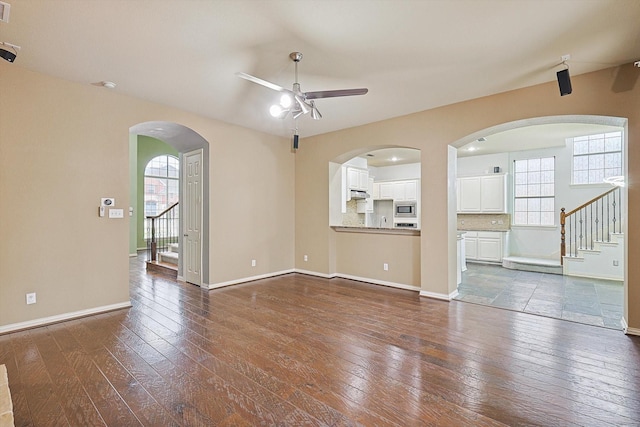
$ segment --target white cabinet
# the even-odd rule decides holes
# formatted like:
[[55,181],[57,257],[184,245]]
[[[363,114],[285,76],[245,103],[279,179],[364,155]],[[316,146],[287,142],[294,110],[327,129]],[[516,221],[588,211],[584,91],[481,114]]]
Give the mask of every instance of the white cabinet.
[[465,245],[465,258],[468,260],[477,260],[477,232],[467,232],[464,239]]
[[406,200],[405,191],[405,182],[403,181],[393,182],[393,200],[396,201],[402,201]]
[[388,200],[393,199],[394,190],[393,182],[381,182],[379,185],[379,198],[384,200]]
[[369,175],[367,170],[349,167],[347,170],[347,185],[349,190],[368,191]]
[[403,180],[401,181],[392,181],[375,183],[377,190],[374,188],[373,192],[375,200],[387,200],[392,199],[395,201],[418,201],[418,180]]
[[405,200],[412,201],[416,201],[418,196],[418,191],[417,180],[411,180],[405,182]]
[[493,175],[488,175],[465,177],[458,178],[458,212],[465,213],[506,213],[506,174],[495,174]]
[[470,231],[465,234],[465,250],[466,260],[473,260],[491,262],[502,262],[506,238],[506,232],[480,231]]
[[459,212],[478,213],[481,211],[481,177],[465,177],[463,178],[459,178],[458,183],[459,183],[460,201]]
[[506,212],[506,176],[501,174],[502,175],[490,175],[481,177],[481,187],[480,191],[481,197],[481,212],[496,213],[502,213]]

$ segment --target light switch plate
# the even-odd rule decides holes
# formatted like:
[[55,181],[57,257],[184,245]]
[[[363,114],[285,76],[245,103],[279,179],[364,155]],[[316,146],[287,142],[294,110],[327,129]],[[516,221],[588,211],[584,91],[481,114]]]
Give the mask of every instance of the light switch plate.
[[109,218],[122,218],[124,217],[124,213],[123,209],[109,209]]

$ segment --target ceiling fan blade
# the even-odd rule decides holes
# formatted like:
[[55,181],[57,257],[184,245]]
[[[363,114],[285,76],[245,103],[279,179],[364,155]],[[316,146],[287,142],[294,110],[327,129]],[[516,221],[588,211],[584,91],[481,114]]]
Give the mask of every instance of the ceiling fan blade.
[[236,75],[241,78],[258,84],[274,90],[284,92],[282,91],[291,92],[282,87],[275,84],[267,81],[245,73],[237,72]]
[[332,90],[325,91],[305,92],[305,99],[315,99],[337,97],[350,96],[359,95],[363,95],[368,92],[368,88],[360,88],[356,89]]

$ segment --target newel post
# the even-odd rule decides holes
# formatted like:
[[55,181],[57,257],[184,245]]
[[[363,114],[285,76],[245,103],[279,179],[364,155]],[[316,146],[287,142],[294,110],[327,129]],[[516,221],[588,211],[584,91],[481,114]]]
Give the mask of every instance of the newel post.
[[565,207],[561,208],[560,216],[561,236],[560,250],[561,258],[561,265],[563,265],[563,259],[566,254],[565,237],[565,220],[566,216],[565,211]]

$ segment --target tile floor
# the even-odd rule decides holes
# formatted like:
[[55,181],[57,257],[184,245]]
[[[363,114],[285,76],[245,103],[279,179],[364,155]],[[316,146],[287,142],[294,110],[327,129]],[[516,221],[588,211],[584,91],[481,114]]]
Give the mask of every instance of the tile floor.
[[572,321],[587,324],[622,330],[621,322],[623,299],[623,281],[617,281],[575,277],[544,273],[513,270],[507,269],[500,266],[474,263],[467,263],[467,271],[463,272],[462,281],[458,288],[459,294],[457,300],[486,305]]

